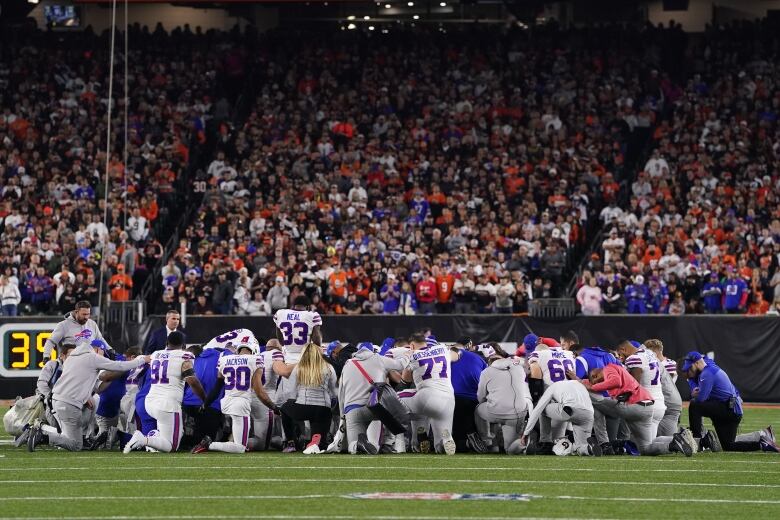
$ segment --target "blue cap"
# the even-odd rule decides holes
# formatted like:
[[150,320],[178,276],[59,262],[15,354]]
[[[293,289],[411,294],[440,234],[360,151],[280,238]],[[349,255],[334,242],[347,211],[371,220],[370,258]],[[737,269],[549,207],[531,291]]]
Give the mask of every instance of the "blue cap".
[[358,350],[362,349],[366,349],[372,351],[373,353],[373,344],[370,342],[362,342],[358,344],[357,348]]
[[639,342],[635,340],[629,340],[629,343],[634,347],[638,349],[639,348],[641,348],[642,344]]
[[700,353],[696,351],[691,351],[685,356],[682,368],[682,372],[687,372],[691,367],[695,363],[699,360],[701,360],[704,356]]
[[328,344],[326,348],[326,356],[330,356],[337,347],[341,345],[339,341],[333,341],[329,343]]
[[98,348],[104,351],[106,351],[110,350],[110,348],[104,340],[100,339],[95,339],[90,343],[91,347],[96,348]]
[[387,337],[383,342],[380,349],[379,353],[381,356],[385,356],[388,351],[393,348],[395,343],[395,339],[390,337]]
[[436,347],[434,346],[438,345],[438,341],[434,335],[430,335],[426,337],[426,348]]
[[524,337],[523,341],[524,347],[525,345],[527,353],[533,352],[535,349],[539,339],[537,335],[530,333]]

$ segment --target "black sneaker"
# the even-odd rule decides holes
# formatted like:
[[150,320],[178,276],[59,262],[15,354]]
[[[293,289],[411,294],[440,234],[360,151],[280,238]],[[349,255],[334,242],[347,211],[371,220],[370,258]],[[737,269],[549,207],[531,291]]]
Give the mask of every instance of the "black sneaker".
[[674,452],[683,453],[687,457],[691,457],[693,454],[693,450],[683,435],[679,433],[675,433],[673,436],[673,439],[669,446],[670,452]]
[[30,427],[30,432],[27,443],[29,453],[30,452],[34,452],[37,445],[41,443],[43,439],[43,433],[41,427],[42,423],[40,419],[36,419]]
[[723,449],[718,436],[715,431],[709,430],[704,435],[701,440],[701,446],[709,449],[710,451],[715,453],[724,451]]
[[427,432],[425,428],[421,426],[417,430],[417,435],[420,453],[426,454],[430,453],[430,443]]
[[603,454],[602,447],[598,442],[595,436],[592,436],[587,439],[589,450],[589,454],[596,457],[601,457]]
[[615,452],[611,443],[610,442],[606,442],[602,444],[601,444],[600,448],[603,456],[614,456]]
[[377,448],[373,444],[368,441],[366,434],[362,433],[358,436],[356,452],[371,455],[377,455]]
[[481,437],[476,431],[471,433],[467,434],[467,438],[466,443],[469,448],[476,453],[481,454],[487,453],[488,449]]
[[106,444],[108,439],[109,433],[108,431],[104,431],[91,441],[86,447],[86,451],[94,451],[100,447],[104,447]]
[[388,444],[384,444],[380,447],[379,452],[379,454],[397,454],[397,452],[394,447]]
[[539,444],[539,447],[536,453],[538,455],[554,455],[553,448],[555,443],[549,442],[544,442]]
[[22,433],[14,440],[14,445],[18,448],[22,446],[27,444],[30,436],[31,430],[31,425],[27,424],[23,427]]

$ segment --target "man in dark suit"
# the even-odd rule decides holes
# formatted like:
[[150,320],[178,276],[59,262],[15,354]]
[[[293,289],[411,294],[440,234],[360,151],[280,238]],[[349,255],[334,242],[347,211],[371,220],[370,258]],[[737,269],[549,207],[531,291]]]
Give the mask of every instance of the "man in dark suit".
[[[166,349],[168,335],[176,329],[184,334],[184,330],[180,325],[181,316],[179,312],[175,310],[169,310],[166,314],[166,325],[151,332],[147,338],[143,349],[144,355],[149,355],[156,351]],[[186,343],[186,334],[185,336],[185,345]]]

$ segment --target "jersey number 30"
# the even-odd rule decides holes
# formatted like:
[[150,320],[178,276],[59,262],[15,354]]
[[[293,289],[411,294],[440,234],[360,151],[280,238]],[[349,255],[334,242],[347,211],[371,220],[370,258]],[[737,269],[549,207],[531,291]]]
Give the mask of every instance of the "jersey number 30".
[[246,366],[233,367],[229,366],[224,368],[223,373],[225,377],[225,390],[234,390],[245,391],[249,389],[251,381],[251,370]]

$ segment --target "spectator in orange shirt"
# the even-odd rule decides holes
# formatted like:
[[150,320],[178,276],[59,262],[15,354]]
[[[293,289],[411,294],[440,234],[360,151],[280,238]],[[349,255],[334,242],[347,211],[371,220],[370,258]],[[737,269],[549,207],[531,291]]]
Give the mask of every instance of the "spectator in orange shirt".
[[342,306],[346,303],[347,295],[347,274],[342,268],[340,264],[337,264],[334,269],[333,273],[328,277],[329,293],[332,304],[334,304],[337,313],[340,313],[341,306]]
[[122,302],[130,300],[130,291],[133,286],[132,278],[125,273],[125,267],[122,263],[117,266],[117,273],[110,278],[109,285],[111,289],[110,293],[112,301]]
[[436,275],[435,278],[437,298],[437,305],[436,303],[437,312],[441,314],[447,314],[452,312],[454,305],[452,299],[453,290],[455,281],[455,276],[451,273],[446,273],[438,267],[434,266],[433,270]]

